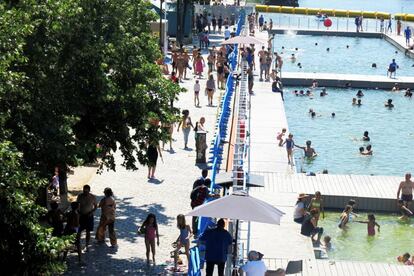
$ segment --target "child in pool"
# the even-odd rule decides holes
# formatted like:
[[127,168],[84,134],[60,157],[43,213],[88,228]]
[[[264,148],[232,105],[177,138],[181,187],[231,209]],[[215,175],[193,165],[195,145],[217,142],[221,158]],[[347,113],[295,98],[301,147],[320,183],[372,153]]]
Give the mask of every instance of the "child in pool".
[[414,255],[410,261],[410,257],[411,257],[409,253],[406,253],[401,256],[398,256],[397,258],[398,262],[400,262],[404,264],[405,265],[414,265]]
[[349,222],[350,218],[350,214],[352,210],[352,206],[351,205],[347,205],[342,213],[340,217],[340,222],[339,220],[338,226],[339,228],[344,229],[347,223]]
[[402,216],[398,218],[402,220],[408,219],[408,218],[413,215],[412,211],[409,209],[404,205],[404,201],[402,200],[398,200],[398,206],[402,215]]
[[279,134],[278,132],[277,139],[278,141],[279,139],[279,144],[277,145],[282,146],[284,138],[283,140],[283,136],[284,136],[286,132],[286,128],[283,128],[281,132]]
[[368,221],[357,221],[355,222],[362,223],[366,223],[367,225],[368,236],[375,236],[375,226],[377,226],[378,230],[379,233],[380,231],[380,226],[375,220],[375,215],[373,214],[368,214]]
[[327,235],[325,237],[324,235],[323,242],[323,247],[327,250],[325,251],[329,251],[332,250],[331,237]]

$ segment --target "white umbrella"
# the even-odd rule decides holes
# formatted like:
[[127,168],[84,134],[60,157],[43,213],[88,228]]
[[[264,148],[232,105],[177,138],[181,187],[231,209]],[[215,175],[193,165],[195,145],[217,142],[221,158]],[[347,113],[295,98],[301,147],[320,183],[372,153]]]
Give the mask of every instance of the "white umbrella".
[[237,36],[228,39],[221,42],[222,45],[229,44],[256,44],[265,45],[267,42],[262,41],[252,36]]
[[263,201],[248,195],[242,192],[237,192],[212,201],[196,208],[187,214],[187,216],[198,216],[233,219],[237,220],[250,221],[273,224],[280,224],[280,217],[286,213]]

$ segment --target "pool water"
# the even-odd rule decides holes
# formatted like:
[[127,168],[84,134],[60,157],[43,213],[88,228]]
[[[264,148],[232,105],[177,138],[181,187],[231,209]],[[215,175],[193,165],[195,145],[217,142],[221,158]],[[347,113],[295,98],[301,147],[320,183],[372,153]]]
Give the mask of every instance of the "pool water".
[[[394,58],[399,66],[397,72],[397,76],[414,76],[414,60],[407,57],[400,51],[385,40],[378,38],[369,38],[326,36],[296,35],[293,31],[283,35],[276,35],[274,40],[273,51],[281,53],[284,61],[283,65],[282,72],[305,72],[328,73],[353,74],[378,75],[386,75],[388,67]],[[296,58],[295,62],[290,61],[291,54],[295,54]],[[372,68],[372,63],[376,63],[377,68]],[[297,65],[301,63],[302,69]],[[329,52],[325,49],[330,48]],[[349,48],[345,47],[349,44]]]
[[[320,219],[318,225],[324,228],[324,235],[328,235],[332,238],[331,242],[333,247],[333,251],[327,252],[330,259],[342,260],[371,261],[393,263],[397,263],[397,256],[401,255],[407,252],[414,255],[414,221],[402,221],[398,219],[399,215],[393,215],[375,214],[376,221],[380,226],[379,234],[376,227],[376,235],[372,237],[368,237],[367,232],[367,225],[353,221],[348,224],[347,230],[341,230],[337,225],[340,217],[340,213],[327,212],[325,219]],[[361,213],[355,220],[367,220],[367,214]]]
[[[297,150],[295,154],[298,169],[305,171],[320,172],[325,169],[334,174],[387,175],[402,175],[407,171],[412,171],[413,167],[414,143],[414,124],[412,120],[412,116],[414,109],[414,99],[405,98],[402,91],[398,93],[379,90],[363,90],[365,95],[362,99],[362,106],[358,107],[350,103],[358,90],[354,89],[327,88],[328,95],[324,97],[319,97],[319,90],[314,97],[297,97],[290,92],[296,89],[307,89],[305,88],[285,87],[285,107],[289,130],[294,136],[295,143],[303,146],[307,140],[311,140],[318,156],[312,160],[305,160],[301,162],[302,150]],[[363,156],[359,154],[359,147],[368,145],[372,144],[373,156]],[[389,98],[393,99],[394,109],[384,108],[384,102]],[[365,130],[369,131],[371,142],[363,142],[362,137]],[[310,107],[318,114],[315,118],[311,118],[309,114]],[[337,115],[333,118],[330,116],[333,112]]]
[[334,9],[357,10],[372,11],[378,11],[394,13],[414,13],[414,2],[410,0],[376,0],[375,2],[371,0],[346,0],[348,1],[340,0],[299,0],[299,6],[302,7],[325,8]]

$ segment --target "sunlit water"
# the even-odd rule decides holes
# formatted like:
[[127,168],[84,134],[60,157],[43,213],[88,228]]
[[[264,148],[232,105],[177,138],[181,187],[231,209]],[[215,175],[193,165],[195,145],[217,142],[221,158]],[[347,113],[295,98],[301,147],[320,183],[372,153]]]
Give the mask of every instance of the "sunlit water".
[[[399,67],[397,72],[397,76],[414,76],[414,60],[410,58],[386,41],[382,39],[327,36],[320,36],[298,35],[289,30],[288,34],[282,35],[276,35],[274,41],[274,51],[282,54],[284,62],[283,67],[283,72],[305,72],[355,74],[378,75],[386,75],[387,69],[390,62],[395,59]],[[297,59],[294,62],[290,59],[293,53]],[[372,63],[376,63],[377,68],[372,68]],[[297,64],[300,63],[302,68]]]
[[[339,229],[337,225],[339,220],[340,213],[333,213],[329,212],[324,219],[319,220],[319,226],[324,227],[324,234],[331,236],[332,240],[333,250],[328,253],[329,259],[344,260],[367,261],[374,261],[392,263],[397,263],[397,256],[401,255],[407,252],[414,255],[414,234],[413,219],[404,222],[398,219],[398,215],[385,215],[375,214],[376,218],[376,222],[380,225],[380,233],[377,232],[374,237],[368,237],[367,232],[367,225],[350,221],[346,230]],[[367,220],[367,214],[360,214],[355,220]]]
[[[395,93],[379,90],[362,90],[366,94],[362,99],[362,107],[352,106],[351,102],[357,91],[356,89],[340,89],[328,88],[328,95],[324,97],[319,97],[319,91],[316,92],[314,97],[296,97],[290,92],[296,89],[307,89],[299,88],[285,87],[285,106],[289,129],[293,133],[296,144],[304,145],[306,140],[310,140],[318,155],[314,160],[303,162],[303,171],[319,172],[326,168],[331,173],[337,174],[386,175],[402,175],[407,171],[414,171],[414,125],[413,121],[414,105],[414,98],[410,99],[403,96],[403,92]],[[366,146],[371,143],[374,152],[372,156],[360,156],[358,149],[362,146]],[[395,108],[391,110],[384,107],[384,102],[389,98],[393,99]],[[371,139],[369,143],[361,141],[364,130],[368,131]],[[302,167],[299,157],[302,150],[296,152],[298,169]],[[312,119],[307,111],[312,108],[318,115]],[[332,112],[336,114],[335,118],[330,117]]]
[[340,0],[299,0],[299,6],[303,7],[326,8],[333,9],[358,10],[373,11],[380,11],[394,13],[414,13],[414,1],[410,0],[375,0],[377,1],[369,0],[346,0],[348,1]]

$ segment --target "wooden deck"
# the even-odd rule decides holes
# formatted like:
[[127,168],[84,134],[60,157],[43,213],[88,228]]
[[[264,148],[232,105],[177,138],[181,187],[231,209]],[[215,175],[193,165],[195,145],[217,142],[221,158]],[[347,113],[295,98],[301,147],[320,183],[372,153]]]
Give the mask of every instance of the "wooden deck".
[[391,89],[397,82],[401,88],[410,88],[414,86],[414,77],[406,77],[398,76],[398,69],[396,78],[390,78],[385,75],[386,71],[383,75],[368,75],[346,74],[322,73],[289,72],[282,72],[282,81],[285,86],[311,86],[313,80],[317,80],[320,86],[333,87],[346,87],[349,85],[354,88],[362,88],[385,89]]

